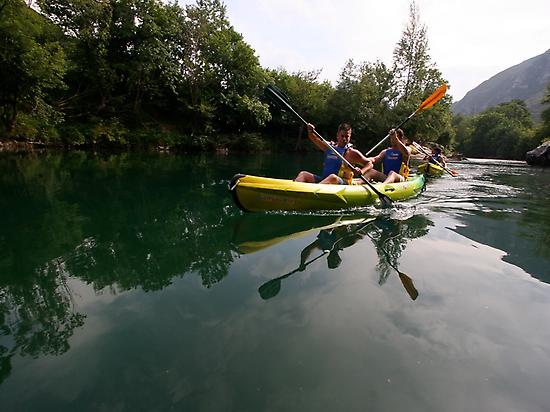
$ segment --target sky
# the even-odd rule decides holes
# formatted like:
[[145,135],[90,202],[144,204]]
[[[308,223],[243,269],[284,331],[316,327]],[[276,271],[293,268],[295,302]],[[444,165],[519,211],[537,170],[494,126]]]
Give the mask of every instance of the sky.
[[[330,80],[335,85],[344,64],[352,58],[356,63],[382,61],[391,67],[393,51],[409,19],[410,0],[224,0],[228,18],[233,27],[256,52],[262,66],[268,68],[282,67],[291,72],[321,69],[320,80]],[[447,81],[454,101],[458,101],[470,90],[499,72],[550,49],[550,0],[526,0],[518,1],[490,0],[416,0],[421,23],[426,26],[431,59]],[[193,4],[193,0],[179,0],[180,4]]]

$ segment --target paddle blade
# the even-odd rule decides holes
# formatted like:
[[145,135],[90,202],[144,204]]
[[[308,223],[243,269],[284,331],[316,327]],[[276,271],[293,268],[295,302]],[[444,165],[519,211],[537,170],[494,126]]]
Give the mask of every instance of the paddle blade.
[[446,83],[443,83],[436,91],[425,100],[422,103],[417,110],[418,111],[429,108],[439,101],[446,93],[448,87]]
[[400,279],[405,289],[409,295],[412,300],[415,300],[418,296],[419,294],[413,283],[412,279],[404,273],[398,271]]
[[283,91],[277,87],[273,85],[267,85],[264,90],[264,93],[268,99],[281,109],[284,110],[288,109],[289,103],[289,99],[287,95]]
[[281,283],[280,279],[274,279],[265,283],[259,287],[258,291],[262,299],[266,300],[271,298],[277,295],[279,292],[281,288]]

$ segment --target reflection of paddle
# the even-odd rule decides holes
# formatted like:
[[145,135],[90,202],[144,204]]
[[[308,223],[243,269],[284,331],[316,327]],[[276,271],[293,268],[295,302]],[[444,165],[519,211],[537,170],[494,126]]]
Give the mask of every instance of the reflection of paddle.
[[[434,93],[432,93],[429,97],[423,101],[419,107],[401,123],[393,129],[399,129],[408,121],[420,111],[431,107],[441,99],[445,94],[447,90],[447,84],[443,83]],[[367,156],[377,147],[388,138],[390,134],[389,133],[364,155]]]
[[419,296],[418,292],[413,283],[413,281],[409,276],[402,272],[401,272],[394,266],[390,263],[390,266],[395,269],[398,273],[401,281],[405,289],[413,301],[414,300]]
[[[306,125],[309,123],[295,111],[291,106],[283,92],[273,86],[269,85],[265,89],[266,95],[277,105],[284,110],[289,110],[300,120]],[[361,174],[359,177],[378,197],[381,201],[383,206],[388,207],[394,202],[387,196],[379,191]],[[354,166],[338,152],[336,148],[328,142],[313,128],[313,133],[324,143],[326,147],[330,148],[338,158],[352,170],[355,170]]]
[[452,176],[454,177],[458,176],[458,172],[449,169],[439,162],[431,155],[426,152],[421,145],[413,141],[412,143],[415,148],[423,153],[427,156],[432,160],[439,166]]
[[303,265],[288,273],[284,275],[269,281],[260,286],[258,290],[260,295],[262,299],[266,300],[271,298],[275,296],[279,293],[281,286],[281,280],[299,271],[320,258],[329,252],[328,249],[315,258],[307,262]]
[[351,232],[341,237],[334,242],[330,250],[324,250],[322,254],[300,266],[294,270],[284,275],[268,281],[259,287],[258,291],[262,299],[266,300],[275,296],[279,293],[281,286],[281,280],[290,276],[298,271],[306,269],[305,267],[335,249],[336,245],[342,240],[353,234],[358,233],[372,223],[376,218],[368,218],[366,222],[362,225],[356,229]]
[[[380,249],[384,253],[387,259],[388,264],[397,272],[402,283],[406,291],[412,300],[414,300],[418,297],[419,293],[415,287],[412,279],[406,274],[400,271],[396,266],[391,263],[390,257],[386,250],[380,245]],[[376,240],[369,233],[364,233],[374,242],[377,246]]]

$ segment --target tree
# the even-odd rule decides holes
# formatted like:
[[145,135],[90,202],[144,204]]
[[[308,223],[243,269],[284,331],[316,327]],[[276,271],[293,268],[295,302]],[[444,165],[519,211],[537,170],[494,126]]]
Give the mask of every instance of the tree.
[[479,157],[523,160],[526,152],[534,142],[533,123],[531,116],[524,102],[519,100],[514,100],[489,109],[471,118],[469,126],[462,129],[461,139],[459,148],[468,156]]
[[[319,71],[302,71],[290,73],[281,68],[274,70],[269,70],[268,75],[271,81],[288,96],[293,108],[305,118],[315,124],[318,131],[326,135],[333,126],[328,122],[327,103],[333,89],[329,82],[318,82]],[[277,142],[286,138],[290,142],[281,142],[289,147],[294,147],[301,150],[309,150],[314,148],[308,143],[302,145],[302,138],[305,134],[305,126],[291,114],[281,111],[279,107],[274,107],[272,111],[272,120],[269,127],[277,134]]]
[[97,116],[109,118],[115,115],[128,118],[132,115],[139,119],[143,102],[156,107],[167,108],[167,101],[178,89],[179,60],[173,51],[177,49],[176,40],[179,34],[178,13],[181,9],[174,5],[166,5],[156,0],[126,0],[122,1],[104,0],[41,0],[39,4],[42,12],[62,29],[66,36],[66,46],[70,53],[72,63],[68,78],[71,90],[64,102],[66,111],[74,112],[75,116]]
[[[70,56],[71,64],[67,79],[70,86],[70,99],[62,102],[66,111],[73,109],[76,115],[88,115],[102,110],[109,107],[113,86],[116,80],[109,58],[109,44],[111,37],[110,29],[113,12],[113,3],[109,0],[39,0],[38,4],[42,13],[61,29],[65,35],[65,46]],[[68,102],[74,102],[72,106],[67,107]]]
[[373,143],[386,133],[388,129],[393,122],[391,102],[396,97],[393,72],[382,62],[355,64],[352,60],[348,60],[342,71],[334,93],[329,103],[331,120],[335,123],[346,121],[351,123],[355,131],[355,135],[361,138],[361,144],[365,146]]
[[[541,114],[542,121],[542,125],[537,132],[537,136],[541,140],[545,140],[550,139],[550,106],[546,107]],[[550,105],[550,82],[547,87],[546,93],[541,102],[543,104]]]
[[213,133],[215,129],[240,132],[243,128],[263,125],[270,117],[267,105],[261,102],[259,96],[266,82],[266,76],[253,50],[233,28],[226,17],[226,7],[218,0],[198,0],[196,5],[187,5],[181,23],[183,27],[181,42],[181,73],[185,87],[181,91],[180,100],[185,106],[191,122],[191,131],[196,134]]
[[421,23],[418,8],[413,0],[409,7],[409,20],[393,52],[393,68],[399,94],[399,98],[407,100],[410,96],[417,96],[423,92],[428,82],[435,73],[430,72],[435,68],[431,62],[428,43],[426,26]]
[[[410,5],[409,20],[394,50],[393,57],[393,69],[397,90],[397,98],[392,102],[398,117],[406,117],[418,107],[422,101],[426,98],[445,81],[441,73],[431,61],[426,28],[420,21],[419,11],[414,0]],[[422,140],[440,141],[444,144],[453,145],[454,133],[451,127],[452,116],[450,110],[451,100],[450,96],[445,96],[438,104],[422,115],[422,121],[413,121],[407,126],[408,134]]]
[[61,113],[53,107],[48,92],[61,89],[65,86],[63,79],[66,68],[65,55],[59,41],[61,33],[45,19],[20,0],[4,0],[0,8],[0,73],[0,113],[3,129],[11,135],[24,134],[28,137],[36,137],[40,131],[43,137],[61,118]]

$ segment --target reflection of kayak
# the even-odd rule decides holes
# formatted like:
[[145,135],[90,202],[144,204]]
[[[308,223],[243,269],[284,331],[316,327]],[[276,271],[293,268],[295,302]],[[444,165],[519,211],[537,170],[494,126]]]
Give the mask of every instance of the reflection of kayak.
[[237,251],[244,254],[252,253],[272,246],[286,240],[299,238],[318,231],[347,225],[362,224],[375,218],[369,217],[358,218],[357,216],[317,216],[283,215],[245,214],[241,218],[237,223],[234,229],[233,240]]
[[433,177],[442,175],[444,173],[444,169],[438,165],[436,164],[425,162],[427,163],[420,164],[418,167],[418,172]]
[[[340,209],[370,205],[377,202],[378,196],[366,185],[339,185],[304,183],[289,180],[242,175],[235,175],[229,186],[236,203],[244,211],[290,210],[317,210]],[[394,200],[403,200],[417,195],[423,188],[425,180],[423,175],[411,175],[408,180],[404,182],[387,184],[379,183],[372,184],[377,190]]]

